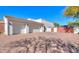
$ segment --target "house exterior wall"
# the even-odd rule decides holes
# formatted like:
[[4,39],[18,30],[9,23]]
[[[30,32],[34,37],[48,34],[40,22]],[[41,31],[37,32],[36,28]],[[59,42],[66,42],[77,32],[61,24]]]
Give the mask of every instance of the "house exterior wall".
[[4,33],[5,35],[9,35],[8,32],[8,27],[9,23],[8,25],[8,19],[5,17],[3,17],[4,21]]
[[13,34],[13,24],[10,20],[8,27],[8,34],[11,35]]
[[28,28],[27,24],[23,23],[14,23],[13,25],[12,23],[13,30],[13,34],[24,34],[29,33],[29,26]]
[[25,25],[22,33],[27,34],[25,33],[29,33],[29,27],[26,23]]
[[[54,26],[54,24],[45,20],[41,19],[35,19],[37,20],[32,19],[37,22],[43,23],[46,29],[46,32],[51,32],[51,30]],[[43,30],[44,30],[44,29],[43,28]]]
[[30,26],[29,28],[29,32],[43,32],[41,28],[41,26],[33,26],[35,27]]
[[4,34],[7,35],[18,34],[22,34],[28,32],[27,25],[25,24],[26,25],[19,23],[15,23],[17,24],[10,22],[12,21],[9,21],[5,16],[4,18],[4,30],[5,28]]
[[13,28],[13,34],[23,34],[36,32],[41,32],[41,26],[30,26],[26,24],[17,24],[15,25],[14,23]]
[[3,34],[4,32],[4,23],[0,23],[0,34]]
[[13,24],[13,34],[21,34],[22,29],[22,25],[20,24]]
[[[39,26],[36,22],[35,25],[32,21],[32,23],[29,21],[28,25],[27,22],[14,22],[13,19],[9,18],[11,19],[9,19],[5,17],[4,18],[4,30],[5,28],[4,34],[7,35],[19,34],[23,34],[37,32],[42,32],[42,25],[39,24]],[[15,17],[14,20],[16,19],[17,20]],[[24,20],[23,19],[23,21],[24,21]]]
[[47,27],[46,30],[46,32],[53,32],[50,30],[52,29]]
[[57,27],[52,29],[54,30],[52,31],[57,32]]
[[5,17],[3,18],[4,20],[4,34],[7,35],[12,35],[13,33],[13,29],[12,22],[11,21],[7,21],[9,20]]

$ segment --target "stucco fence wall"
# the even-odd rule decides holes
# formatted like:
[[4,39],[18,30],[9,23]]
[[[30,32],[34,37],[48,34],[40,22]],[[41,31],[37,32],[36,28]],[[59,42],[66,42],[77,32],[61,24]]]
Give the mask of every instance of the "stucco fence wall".
[[0,34],[3,34],[4,32],[4,23],[0,23]]

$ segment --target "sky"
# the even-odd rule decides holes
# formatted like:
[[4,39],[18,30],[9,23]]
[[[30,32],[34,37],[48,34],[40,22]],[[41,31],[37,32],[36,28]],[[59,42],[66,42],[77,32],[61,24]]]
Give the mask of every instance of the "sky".
[[65,6],[0,6],[0,18],[2,21],[3,16],[13,16],[19,18],[25,18],[23,19],[30,18],[37,19],[41,18],[48,21],[54,23],[52,22],[56,22],[60,24],[61,25],[66,25],[67,23],[68,22],[73,20],[69,18],[68,18],[63,15],[64,9],[67,7]]

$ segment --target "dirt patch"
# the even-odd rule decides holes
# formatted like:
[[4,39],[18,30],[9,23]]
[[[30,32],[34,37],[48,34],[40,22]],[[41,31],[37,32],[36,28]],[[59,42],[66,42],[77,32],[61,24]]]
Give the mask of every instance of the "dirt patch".
[[47,33],[35,33],[24,35],[19,35],[5,36],[0,36],[1,37],[0,40],[1,44],[0,42],[1,45],[0,46],[0,52],[2,53],[6,52],[7,53],[79,53],[79,35],[70,33],[51,33],[45,32]]

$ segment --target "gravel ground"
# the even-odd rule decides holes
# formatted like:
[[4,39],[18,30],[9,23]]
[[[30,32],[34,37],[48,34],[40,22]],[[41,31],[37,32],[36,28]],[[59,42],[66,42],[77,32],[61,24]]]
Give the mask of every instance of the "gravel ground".
[[11,36],[0,35],[0,52],[3,53],[78,53],[79,51],[79,35],[78,34],[66,33],[55,33],[46,32],[42,33],[34,33],[23,35],[9,35]]

